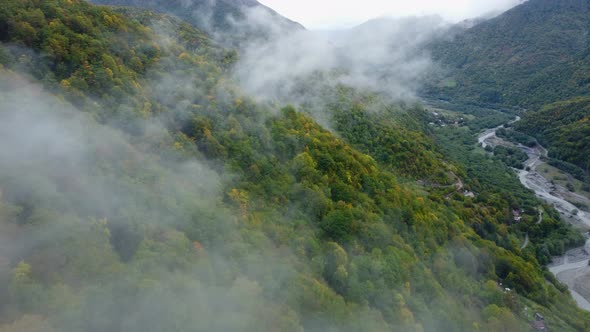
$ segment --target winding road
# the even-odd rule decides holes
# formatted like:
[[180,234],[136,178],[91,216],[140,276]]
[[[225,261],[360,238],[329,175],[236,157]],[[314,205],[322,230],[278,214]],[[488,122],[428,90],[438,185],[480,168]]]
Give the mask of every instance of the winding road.
[[[520,249],[523,250],[529,245],[530,241],[530,240],[528,232],[526,234],[525,240],[523,244]],[[540,208],[538,208],[539,215],[538,217],[538,221],[535,223],[538,225],[542,223],[543,221],[543,210]]]
[[527,247],[530,242],[529,235],[527,232],[524,243],[523,244],[520,249],[523,250]]

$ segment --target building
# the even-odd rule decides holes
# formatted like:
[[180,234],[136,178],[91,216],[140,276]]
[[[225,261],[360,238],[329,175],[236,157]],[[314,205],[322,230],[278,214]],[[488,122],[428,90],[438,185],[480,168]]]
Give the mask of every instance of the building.
[[544,318],[544,316],[539,313],[535,313],[533,322],[531,322],[531,324],[532,328],[536,331],[548,331],[548,328]]

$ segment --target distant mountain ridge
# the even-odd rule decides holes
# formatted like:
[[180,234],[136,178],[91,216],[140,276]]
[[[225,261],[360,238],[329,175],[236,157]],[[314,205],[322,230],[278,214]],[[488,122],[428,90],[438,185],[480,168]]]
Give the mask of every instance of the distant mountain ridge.
[[495,18],[486,21],[456,35],[453,39],[435,43],[432,47],[433,59],[443,65],[446,72],[436,86],[430,86],[426,91],[426,95],[478,103],[516,105],[530,108],[580,95],[590,94],[590,2],[583,0],[530,0]]
[[282,16],[272,9],[254,0],[145,0],[90,0],[91,2],[101,5],[124,6],[137,7],[177,16],[201,30],[206,32],[227,46],[236,46],[247,40],[266,38],[278,32],[304,30],[303,26]]

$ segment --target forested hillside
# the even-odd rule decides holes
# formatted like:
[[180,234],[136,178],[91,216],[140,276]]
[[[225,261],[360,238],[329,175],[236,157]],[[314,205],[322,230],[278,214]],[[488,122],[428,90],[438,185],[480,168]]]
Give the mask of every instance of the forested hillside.
[[[163,0],[92,0],[91,2],[104,5],[127,6],[152,10],[177,16],[197,27],[219,41],[229,46],[243,46],[246,41],[258,40],[267,38],[274,34],[305,29],[299,24],[279,15],[278,13],[254,0]],[[271,27],[278,30],[272,32]]]
[[[540,201],[520,186],[510,191],[486,177],[486,169],[498,169],[506,183],[517,183],[509,169],[483,156],[475,162],[466,161],[469,138],[465,132],[466,146],[438,145],[427,123],[429,115],[421,106],[394,103],[374,94],[344,86],[332,87],[324,111],[335,123],[331,131],[321,126],[302,108],[261,104],[241,92],[227,74],[238,54],[222,49],[203,32],[178,19],[145,11],[95,6],[81,0],[0,0],[0,331],[526,331],[533,313],[540,311],[555,330],[576,331],[590,328],[590,314],[578,309],[565,288],[540,264],[584,240],[561,222],[548,205],[547,221],[534,227]],[[524,226],[530,226],[535,244],[521,250]],[[522,226],[510,224],[515,206],[524,208]],[[466,198],[456,185],[463,179],[467,187],[482,194]]]
[[545,104],[562,100],[590,93],[590,2],[582,0],[530,0],[493,19],[486,21],[455,35],[452,39],[445,41],[435,41],[432,46],[433,58],[443,65],[441,77],[428,87],[424,93],[430,96],[466,103],[487,104],[501,104],[526,108],[533,110]]
[[581,97],[549,105],[536,112],[527,114],[521,123],[519,123],[517,129],[534,136],[538,138],[540,142],[548,147],[550,156],[551,157],[569,162],[575,164],[588,174],[590,170],[590,98],[586,97]]

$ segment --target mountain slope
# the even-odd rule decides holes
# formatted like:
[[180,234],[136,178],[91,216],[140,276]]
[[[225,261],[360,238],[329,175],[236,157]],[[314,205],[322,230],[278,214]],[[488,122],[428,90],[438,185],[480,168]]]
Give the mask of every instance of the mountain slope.
[[447,74],[436,86],[431,85],[425,93],[438,97],[460,101],[488,104],[501,104],[531,108],[571,97],[590,93],[590,2],[582,0],[530,0],[493,19],[483,22],[464,32],[457,35],[451,40],[435,43],[432,49],[433,57],[445,67]]
[[562,160],[575,164],[588,174],[590,171],[590,156],[588,152],[590,151],[590,98],[586,97],[580,97],[549,105],[536,112],[532,112],[525,115],[522,122],[518,124],[517,129],[538,138],[540,142],[548,147],[550,157],[556,158]]
[[301,25],[282,16],[255,0],[174,0],[170,1],[164,0],[92,0],[93,3],[106,5],[123,6],[130,6],[153,10],[160,12],[174,15],[208,33],[222,43],[229,46],[238,46],[246,40],[267,38],[273,34],[304,29]]
[[[0,0],[0,26],[7,28],[0,41],[0,294],[0,331],[84,331],[428,331],[521,331],[528,328],[529,312],[541,312],[557,331],[583,330],[590,322],[588,314],[577,309],[565,288],[544,272],[539,262],[541,243],[520,251],[518,233],[505,222],[510,217],[512,192],[487,192],[476,199],[464,198],[451,183],[449,196],[416,184],[421,175],[448,171],[423,122],[424,110],[374,100],[379,97],[342,89],[342,96],[334,106],[340,138],[294,108],[261,105],[244,95],[224,75],[231,58],[199,31],[165,15],[97,7],[80,0],[24,1]],[[537,231],[540,238],[551,235],[560,239],[550,253],[564,249],[568,241],[580,241],[546,209],[549,215]],[[515,202],[532,207],[541,203],[523,189],[525,197]],[[538,213],[532,208],[523,214],[523,223],[534,223]],[[435,159],[428,167],[416,164]],[[513,289],[508,293],[498,282]]]

